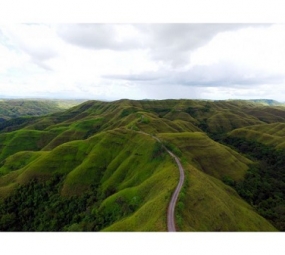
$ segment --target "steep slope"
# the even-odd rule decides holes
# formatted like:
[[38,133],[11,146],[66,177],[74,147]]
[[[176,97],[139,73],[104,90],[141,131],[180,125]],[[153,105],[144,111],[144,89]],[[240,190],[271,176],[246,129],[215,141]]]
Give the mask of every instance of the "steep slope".
[[216,178],[221,179],[226,176],[230,177],[235,180],[242,179],[245,173],[248,168],[248,165],[253,162],[246,158],[229,148],[210,139],[205,133],[197,132],[184,132],[179,134],[172,133],[168,133],[160,134],[159,137],[163,140],[161,141],[166,141],[175,146],[180,152],[183,159],[191,164],[201,171],[212,176]]
[[234,189],[233,189],[216,179],[203,173],[196,168],[189,164],[187,164],[187,170],[186,174],[188,182],[183,194],[184,198],[183,199],[181,214],[181,230],[184,231],[274,231],[276,230],[271,224],[258,214],[256,212],[252,207],[241,199]]
[[250,126],[233,130],[226,135],[222,141],[244,155],[250,156],[254,163],[250,167],[243,180],[235,181],[229,179],[225,179],[228,184],[235,188],[242,197],[251,204],[252,204],[258,213],[269,220],[275,226],[280,230],[285,231],[285,181],[284,168],[285,162],[284,123],[280,123],[275,123]]
[[[133,131],[119,129],[101,133],[84,141],[77,141],[66,143],[49,152],[36,156],[34,161],[26,160],[22,167],[3,176],[0,182],[1,190],[8,190],[11,185],[19,184],[23,185],[27,184],[32,180],[47,180],[57,175],[64,177],[60,193],[63,197],[79,196],[93,187],[98,204],[92,204],[90,210],[99,211],[100,215],[112,215],[112,219],[106,218],[107,224],[100,226],[119,231],[166,231],[165,211],[167,207],[169,198],[178,178],[178,173],[175,169],[175,164],[167,154],[158,147],[157,142],[151,138]],[[82,222],[71,222],[61,227],[67,229],[75,225],[81,230],[94,230],[96,219],[86,225]],[[5,169],[15,166],[9,157],[4,165]],[[124,203],[125,209],[120,207],[120,203]],[[82,213],[88,213],[84,209]],[[121,219],[124,223],[120,224]]]
[[284,149],[285,147],[285,140],[284,142],[285,134],[285,123],[273,123],[271,124],[267,124],[250,126],[245,128],[236,129],[229,133],[229,137],[236,137],[243,138],[247,140],[251,140],[259,142],[268,145],[276,147],[276,149]]
[[[166,213],[171,194],[178,181],[178,167],[162,146],[153,138],[136,131],[143,131],[149,134],[154,134],[161,139],[168,149],[180,157],[183,165],[187,170],[185,185],[178,204],[176,213],[178,229],[185,231],[271,231],[276,229],[263,218],[248,204],[241,199],[234,190],[221,182],[226,178],[237,182],[244,179],[252,161],[230,148],[212,140],[201,130],[216,133],[222,133],[241,127],[266,123],[257,116],[264,108],[251,102],[230,101],[218,102],[191,100],[178,100],[144,101],[121,100],[112,102],[89,101],[62,112],[42,117],[21,120],[20,124],[12,121],[0,130],[0,187],[0,196],[4,202],[0,206],[0,226],[3,230],[110,231],[166,231]],[[267,121],[280,121],[284,110],[280,108],[277,113],[270,108],[267,112],[275,112]],[[34,212],[30,211],[32,205]]]
[[46,131],[42,131],[32,130],[20,129],[22,130],[12,131],[14,132],[0,134],[0,162],[6,158],[7,157],[14,154],[15,153],[23,151],[38,151],[42,149],[45,145],[49,143],[52,138],[57,134],[55,133],[50,132]]

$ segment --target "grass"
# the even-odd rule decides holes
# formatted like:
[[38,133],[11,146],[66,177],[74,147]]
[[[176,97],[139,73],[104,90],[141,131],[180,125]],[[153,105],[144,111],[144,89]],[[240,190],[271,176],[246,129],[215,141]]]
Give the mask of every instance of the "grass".
[[0,134],[0,161],[1,161],[7,157],[21,151],[37,151],[44,147],[55,135],[54,133],[45,131],[29,130],[22,129],[20,130],[15,131],[8,133]]
[[273,124],[268,124],[256,125],[238,129],[234,130],[228,134],[230,135],[228,136],[238,137],[242,137],[248,140],[254,140],[256,141],[264,144],[273,146],[279,149],[285,148],[284,138],[285,136],[285,124],[283,123],[271,123]]
[[262,123],[261,121],[256,118],[237,112],[238,113],[233,113],[225,111],[221,111],[213,115],[207,119],[207,122],[209,129],[210,132],[215,133],[227,132],[234,129],[241,127],[258,124]]
[[[280,146],[284,135],[284,124],[280,123],[267,124],[264,122],[279,121],[285,117],[283,108],[265,108],[252,103],[233,101],[216,102],[193,100],[153,100],[145,101],[120,100],[113,102],[88,101],[62,112],[25,122],[18,126],[12,122],[0,132],[0,175],[0,198],[7,197],[18,186],[29,182],[33,179],[47,179],[60,173],[64,178],[60,194],[65,197],[79,196],[95,185],[100,199],[87,210],[96,215],[98,211],[104,215],[115,214],[114,221],[101,231],[167,231],[166,214],[171,195],[177,184],[179,172],[174,161],[158,144],[152,137],[136,132],[140,130],[157,136],[180,158],[186,170],[186,179],[178,206],[177,217],[179,228],[183,231],[269,231],[276,230],[238,196],[234,190],[220,181],[226,176],[237,181],[243,178],[251,161],[228,147],[212,140],[202,130],[216,133],[230,131],[232,135],[240,135],[253,136],[257,139]],[[73,227],[79,230],[82,226],[80,222]]]
[[[69,142],[59,146],[52,151],[39,154],[35,160],[18,170],[14,171],[15,174],[1,186],[3,193],[5,189],[9,191],[9,186],[12,183],[25,183],[34,178],[47,178],[56,174],[67,174],[61,192],[63,196],[72,196],[81,194],[93,184],[99,185],[104,199],[100,206],[100,210],[110,211],[114,205],[114,201],[121,198],[131,203],[133,198],[139,198],[138,209],[131,215],[127,218],[121,218],[115,223],[107,228],[114,230],[134,231],[139,229],[142,231],[166,230],[165,211],[160,208],[167,208],[169,196],[174,188],[178,179],[178,172],[175,164],[170,157],[166,154],[160,159],[153,159],[152,157],[156,141],[150,137],[136,132],[122,129],[112,131],[104,132],[85,140]],[[152,218],[148,214],[144,214],[145,210],[152,211]],[[109,144],[113,145],[111,150]],[[133,219],[140,219],[138,222]]]
[[180,230],[184,231],[276,231],[276,229],[267,221],[253,210],[254,209],[241,199],[234,190],[220,181],[210,176],[205,174],[189,164],[186,168],[186,178],[190,181],[185,194],[186,198],[183,213],[182,211],[183,223]]
[[242,179],[245,173],[248,168],[247,163],[248,165],[251,161],[237,153],[229,148],[211,140],[205,133],[197,132],[185,132],[176,134],[170,133],[160,134],[159,137],[163,140],[165,140],[175,145],[182,153],[182,157],[188,162],[200,170],[216,178],[221,179],[225,176],[228,176],[235,180]]
[[169,201],[172,192],[176,185],[178,171],[172,161],[168,159],[168,162],[155,169],[155,173],[148,178],[142,183],[131,190],[127,189],[117,193],[111,197],[102,204],[102,207],[107,206],[112,207],[112,202],[118,196],[122,196],[127,195],[130,190],[133,194],[143,198],[143,201],[138,210],[133,214],[115,223],[111,226],[104,229],[104,231],[167,231],[166,220],[166,214]]
[[22,151],[17,153],[16,153],[8,157],[3,161],[2,160],[2,165],[0,168],[0,175],[4,175],[12,171],[14,171],[22,168],[35,160],[40,156],[43,155],[43,152],[42,152]]

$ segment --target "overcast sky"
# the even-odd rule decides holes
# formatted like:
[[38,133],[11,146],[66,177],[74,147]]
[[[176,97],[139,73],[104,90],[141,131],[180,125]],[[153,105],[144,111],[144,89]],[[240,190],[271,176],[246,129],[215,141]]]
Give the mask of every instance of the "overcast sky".
[[17,24],[0,26],[0,97],[26,97],[77,98],[112,100],[123,98],[138,99],[193,98],[202,99],[231,99],[238,98],[243,99],[266,98],[285,102],[285,24],[137,24],[104,24]]

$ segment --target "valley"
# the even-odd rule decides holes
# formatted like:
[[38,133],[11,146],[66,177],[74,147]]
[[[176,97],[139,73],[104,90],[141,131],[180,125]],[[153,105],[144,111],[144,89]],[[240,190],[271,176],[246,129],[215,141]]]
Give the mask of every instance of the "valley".
[[[284,231],[285,227],[285,179],[283,159],[285,155],[284,144],[285,107],[274,102],[235,100],[218,101],[200,100],[131,100],[124,99],[112,102],[87,101],[77,105],[56,111],[44,112],[38,116],[17,115],[7,118],[0,123],[0,231],[168,231],[168,209],[173,194],[180,180],[180,191],[174,207],[175,227],[176,231]],[[184,178],[181,182],[182,167]]]

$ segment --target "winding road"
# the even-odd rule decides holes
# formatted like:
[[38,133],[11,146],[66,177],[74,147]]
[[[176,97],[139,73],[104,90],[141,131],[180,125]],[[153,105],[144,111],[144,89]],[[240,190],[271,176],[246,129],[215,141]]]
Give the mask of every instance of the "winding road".
[[176,204],[178,199],[178,196],[181,190],[182,186],[183,185],[185,176],[184,175],[184,170],[179,159],[173,153],[166,149],[169,154],[174,158],[178,166],[180,174],[179,182],[172,196],[171,200],[169,204],[167,215],[167,223],[168,231],[170,232],[174,232],[176,231],[175,222],[175,217],[174,213]]
[[[163,145],[163,146],[170,156],[171,156],[175,159],[176,163],[178,166],[180,174],[180,176],[178,184],[173,194],[168,207],[167,216],[167,224],[168,232],[176,232],[175,220],[175,216],[174,211],[175,213],[175,208],[178,198],[180,192],[184,182],[185,177],[184,172],[184,170],[180,161],[177,156],[176,156]],[[160,143],[161,143],[160,139],[154,136],[144,132],[140,131],[139,132],[152,137],[158,141]]]

